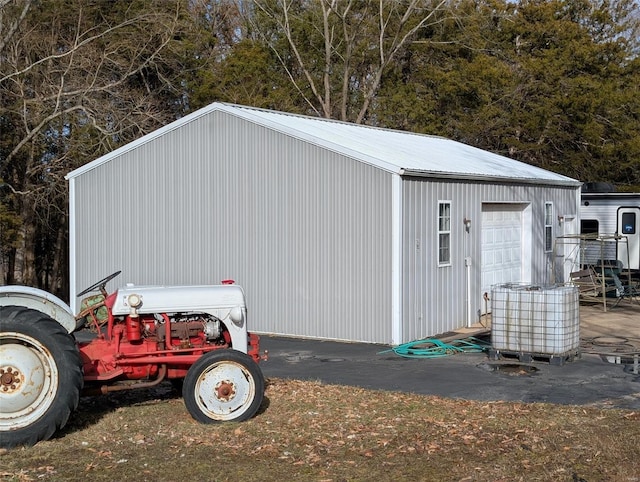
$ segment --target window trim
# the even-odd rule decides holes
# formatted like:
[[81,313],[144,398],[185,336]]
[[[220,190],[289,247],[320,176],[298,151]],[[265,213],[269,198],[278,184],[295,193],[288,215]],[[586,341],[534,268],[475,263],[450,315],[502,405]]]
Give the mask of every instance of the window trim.
[[[544,252],[548,253],[553,251],[553,242],[554,228],[553,223],[554,209],[553,202],[547,201],[544,205]],[[549,236],[547,236],[547,232],[549,232]]]
[[[437,214],[437,255],[438,267],[452,266],[452,248],[451,250],[452,243],[451,220],[452,204],[450,200],[438,201]],[[442,236],[446,236],[448,240],[448,245],[446,249],[448,250],[448,259],[442,260],[443,247],[441,243]],[[447,205],[448,211],[446,217],[442,215],[442,207]],[[444,226],[448,229],[443,229],[442,221],[446,219],[448,222],[448,226]]]

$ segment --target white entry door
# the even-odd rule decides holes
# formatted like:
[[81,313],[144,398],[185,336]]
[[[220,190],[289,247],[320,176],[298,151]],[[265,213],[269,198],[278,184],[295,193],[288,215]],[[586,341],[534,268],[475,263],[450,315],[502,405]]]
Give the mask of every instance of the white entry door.
[[505,204],[482,204],[482,243],[481,253],[482,261],[481,265],[482,281],[481,292],[483,297],[482,312],[491,311],[491,301],[485,302],[485,292],[487,297],[491,298],[491,287],[496,284],[522,281],[522,241],[523,225],[522,206]]
[[617,214],[618,219],[617,224],[617,232],[627,237],[627,243],[618,242],[618,254],[617,259],[621,261],[625,269],[637,270],[640,269],[640,207],[619,207]]

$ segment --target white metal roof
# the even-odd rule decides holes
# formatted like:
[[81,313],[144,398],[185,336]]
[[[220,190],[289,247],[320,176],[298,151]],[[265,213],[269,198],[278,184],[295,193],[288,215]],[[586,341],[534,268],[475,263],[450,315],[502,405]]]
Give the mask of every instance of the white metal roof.
[[543,169],[442,137],[417,134],[304,116],[224,103],[214,103],[149,134],[69,173],[66,178],[73,178],[104,163],[117,156],[211,112],[219,110],[337,152],[397,174],[470,179],[486,179],[568,185],[582,185],[579,181]]

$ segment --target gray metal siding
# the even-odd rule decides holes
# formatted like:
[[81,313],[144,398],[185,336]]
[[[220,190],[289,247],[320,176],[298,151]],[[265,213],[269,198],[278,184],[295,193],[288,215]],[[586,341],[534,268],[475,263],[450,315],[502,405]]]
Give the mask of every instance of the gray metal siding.
[[[484,302],[480,293],[481,275],[481,217],[483,203],[518,203],[531,205],[531,226],[523,242],[531,245],[531,259],[525,261],[528,265],[530,278],[527,282],[545,284],[551,281],[552,253],[544,253],[544,202],[549,201],[554,203],[555,215],[577,215],[578,188],[552,187],[529,185],[508,185],[472,182],[439,181],[413,178],[403,180],[403,215],[402,270],[403,274],[402,325],[402,338],[405,342],[447,332],[465,326],[467,322],[467,277],[465,265],[465,256],[471,259],[470,281],[472,314],[476,314]],[[438,201],[451,201],[451,243],[452,261],[451,266],[437,267],[437,215]],[[565,234],[561,225],[554,223],[554,236]],[[465,217],[471,219],[470,233],[465,232],[463,221]]]
[[[413,340],[465,326],[469,311],[476,313],[481,307],[481,224],[483,203],[517,203],[528,206],[528,220],[526,282],[545,283],[551,280],[552,254],[544,252],[544,202],[554,202],[554,215],[573,216],[577,223],[579,185],[569,187],[447,179],[407,178],[394,182],[402,201],[400,221],[394,218],[393,173],[315,142],[313,136],[291,130],[289,134],[223,110],[213,110],[164,129],[92,164],[73,177],[72,244],[75,273],[71,274],[77,291],[118,269],[124,272],[109,288],[128,282],[139,284],[213,284],[230,277],[245,288],[250,310],[250,329],[258,332],[320,338],[386,343]],[[451,266],[437,267],[437,201],[452,202]],[[465,258],[471,259],[472,298],[467,302]],[[400,297],[400,339],[394,322],[393,294]],[[393,253],[394,229],[399,223],[401,232],[400,249]],[[570,234],[561,223],[554,225],[555,235]],[[465,233],[462,221],[466,217],[472,220],[470,233]],[[400,258],[400,274],[394,271],[393,260]]]
[[139,284],[211,284],[230,277],[244,287],[248,300],[251,331],[311,337],[385,343],[391,342],[391,201],[392,181],[390,173],[222,112],[212,112],[120,155],[75,178],[76,272],[78,290],[120,268],[124,272],[109,288],[128,282]]

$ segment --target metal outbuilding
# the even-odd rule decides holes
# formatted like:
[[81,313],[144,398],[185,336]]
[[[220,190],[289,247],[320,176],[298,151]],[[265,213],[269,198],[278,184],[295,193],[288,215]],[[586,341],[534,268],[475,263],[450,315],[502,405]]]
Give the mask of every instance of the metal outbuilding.
[[114,283],[157,284],[211,284],[230,277],[245,288],[250,311],[250,329],[254,332],[328,339],[397,344],[453,330],[473,323],[490,305],[491,285],[508,282],[548,283],[553,269],[563,269],[552,254],[555,236],[577,233],[581,183],[573,179],[441,137],[402,132],[216,102],[85,165],[67,175],[70,185],[70,289],[73,294],[112,272],[124,271]]

